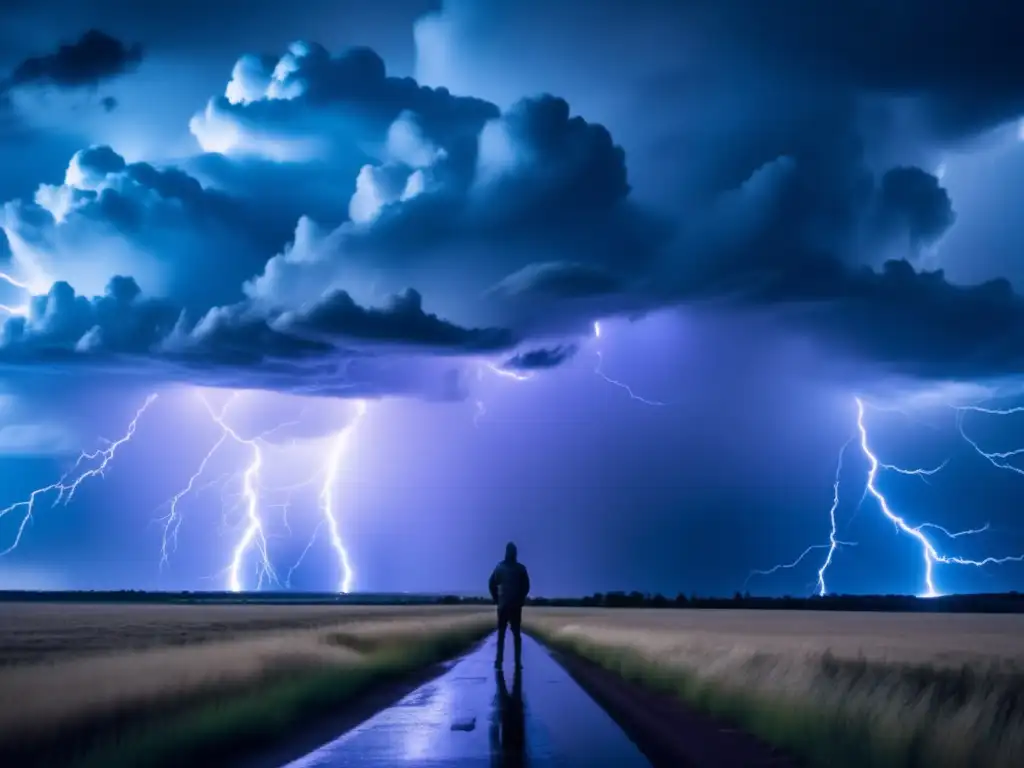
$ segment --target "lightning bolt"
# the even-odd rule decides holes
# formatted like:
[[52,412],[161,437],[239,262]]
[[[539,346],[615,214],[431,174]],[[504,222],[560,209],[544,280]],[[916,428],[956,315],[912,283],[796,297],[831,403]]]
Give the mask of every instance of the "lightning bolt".
[[257,568],[257,589],[261,588],[265,578],[277,583],[277,576],[270,559],[264,527],[259,508],[259,475],[263,462],[261,442],[262,435],[252,438],[243,437],[227,423],[226,413],[229,406],[234,400],[237,393],[233,393],[220,412],[214,410],[207,400],[200,393],[200,399],[213,420],[223,431],[223,436],[251,449],[251,461],[242,474],[242,494],[245,501],[246,524],[242,535],[234,548],[228,570],[228,589],[235,593],[243,591],[241,571],[250,548],[256,547],[259,557]]
[[291,588],[291,578],[293,574],[301,565],[308,553],[316,542],[320,531],[323,525],[323,520],[316,527],[306,545],[295,562],[290,568],[286,576],[285,584],[286,588]]
[[957,406],[957,425],[960,435],[973,449],[980,456],[997,468],[1019,474],[1024,476],[1024,469],[1009,462],[1016,457],[1024,455],[1024,448],[1000,452],[994,452],[986,451],[972,438],[967,433],[964,426],[964,418],[966,413],[973,412],[990,416],[1009,416],[1024,413],[1024,407],[1000,408],[990,408],[974,405],[970,406]]
[[341,569],[339,591],[345,595],[351,591],[354,579],[354,575],[349,556],[340,536],[338,523],[334,508],[334,491],[336,486],[338,467],[343,450],[347,442],[347,437],[354,425],[365,415],[367,408],[365,401],[357,401],[357,416],[355,420],[337,433],[327,457],[327,465],[326,474],[320,497],[321,509],[330,538],[331,545],[337,555]]
[[[484,378],[485,371],[492,373],[493,375],[519,383],[530,381],[533,377],[533,373],[528,371],[524,372],[503,368],[492,363],[483,363],[477,369],[477,380],[481,382]],[[473,423],[475,427],[479,427],[480,422],[486,414],[487,410],[483,400],[479,398],[474,400],[474,406]]]
[[488,362],[485,367],[493,373],[499,376],[519,382],[528,381],[533,378],[533,374],[529,372],[521,372],[509,369],[502,368]]
[[[27,317],[29,313],[29,307],[27,302],[20,305],[14,305],[0,304],[0,311],[5,312],[13,316],[20,316]],[[31,293],[30,286],[5,272],[0,271],[0,280],[23,292]]]
[[245,437],[227,421],[227,412],[240,393],[232,392],[222,407],[217,411],[200,392],[199,397],[213,422],[221,428],[222,433],[202,459],[185,486],[166,503],[170,512],[162,519],[164,531],[161,547],[161,567],[167,564],[171,552],[176,550],[178,532],[183,518],[178,507],[185,497],[196,492],[197,484],[206,471],[210,460],[227,441],[250,448],[250,460],[244,470],[228,477],[241,478],[240,506],[244,506],[244,528],[232,551],[227,569],[227,589],[237,593],[244,589],[242,574],[246,561],[254,551],[257,556],[256,589],[260,589],[265,582],[280,583],[270,556],[266,527],[261,510],[269,506],[283,507],[285,527],[290,531],[287,515],[291,500],[289,495],[284,504],[264,505],[263,499],[268,492],[291,492],[311,485],[323,477],[320,489],[319,506],[322,518],[299,557],[286,574],[285,586],[290,586],[291,577],[313,547],[322,528],[327,527],[332,548],[337,555],[340,571],[339,592],[351,592],[354,577],[350,557],[341,537],[336,513],[335,490],[341,454],[346,444],[346,438],[354,425],[367,412],[365,401],[357,401],[357,418],[333,436],[323,466],[311,477],[299,483],[275,488],[266,487],[261,480],[266,440],[274,433],[299,421],[284,422],[254,437]]
[[[649,406],[661,406],[666,405],[662,402],[645,398],[635,393],[630,386],[625,383],[609,377],[603,371],[603,356],[601,350],[596,350],[596,354],[597,362],[594,369],[595,374],[606,382],[624,390],[631,399]],[[593,330],[595,339],[601,339],[601,327],[599,321],[593,322]]]
[[748,574],[747,580],[744,584],[744,589],[752,576],[756,575],[765,576],[771,575],[781,570],[796,568],[811,552],[824,549],[828,550],[826,557],[818,572],[817,588],[819,596],[824,596],[827,592],[825,580],[825,573],[832,562],[835,551],[841,546],[856,546],[855,542],[840,541],[837,537],[837,529],[836,514],[840,501],[839,490],[845,452],[854,437],[850,437],[843,445],[839,453],[833,487],[833,500],[829,513],[831,525],[828,544],[811,544],[793,561],[789,563],[779,564],[767,570],[755,570]]
[[[9,554],[20,544],[25,528],[32,519],[37,501],[48,494],[56,494],[52,507],[62,503],[66,505],[71,502],[82,483],[91,478],[104,476],[119,449],[131,440],[135,434],[139,421],[158,396],[154,393],[149,395],[130,422],[124,434],[116,440],[108,442],[105,448],[90,452],[82,452],[72,467],[55,483],[33,490],[28,499],[15,503],[0,511],[0,519],[10,514],[21,511],[22,516],[13,541],[8,547],[0,552],[0,557]],[[88,463],[93,465],[83,469]]]
[[[603,370],[603,356],[600,349],[595,350],[597,361],[593,373],[606,382],[625,391],[630,399],[649,406],[664,406],[665,403],[640,396],[626,383],[609,377]],[[520,383],[531,380],[534,376],[533,372],[523,372],[500,367],[492,363],[487,363],[480,366],[477,370],[477,380],[482,380],[484,376],[484,371],[489,371],[495,375]],[[474,399],[473,425],[477,427],[488,411],[482,399]],[[602,329],[599,321],[594,321],[592,326],[594,338],[599,340],[602,335]]]
[[[934,580],[934,567],[941,564],[979,567],[1014,562],[1024,562],[1024,555],[984,558],[980,560],[941,554],[924,530],[935,530],[952,540],[989,531],[988,522],[983,527],[954,532],[935,523],[927,522],[913,526],[895,512],[877,484],[880,471],[886,470],[908,476],[929,477],[943,468],[948,461],[933,469],[908,469],[883,462],[877,456],[871,447],[865,420],[865,404],[858,396],[855,400],[857,416],[857,437],[860,449],[868,463],[868,470],[864,498],[872,497],[885,517],[901,532],[913,538],[920,547],[924,570],[924,591],[920,597],[935,597],[940,595]],[[766,571],[756,571],[752,573],[765,575],[798,565],[812,550],[829,548],[828,555],[819,572],[818,595],[825,595],[825,573],[832,560],[836,546],[843,543],[836,540],[835,512],[839,502],[839,477],[842,467],[842,451],[836,477],[834,501],[831,512],[832,532],[829,545],[822,544],[809,546],[794,562],[779,565]],[[1005,459],[1024,452],[1020,450],[999,454],[983,452],[963,431],[961,422],[961,434],[983,456],[997,467],[1019,471],[1015,466],[1005,464]],[[961,417],[963,410],[973,410],[1001,415],[1024,412],[1024,408],[1000,410],[971,407],[960,407]]]

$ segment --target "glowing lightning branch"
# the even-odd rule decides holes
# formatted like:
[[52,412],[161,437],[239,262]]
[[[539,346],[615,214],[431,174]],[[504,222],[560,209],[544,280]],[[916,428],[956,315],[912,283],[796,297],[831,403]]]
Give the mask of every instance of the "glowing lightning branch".
[[[935,530],[952,540],[989,531],[989,523],[977,528],[954,532],[937,524],[928,522],[913,526],[893,511],[877,484],[879,470],[886,470],[907,476],[930,477],[946,466],[947,461],[937,467],[929,469],[908,469],[880,461],[871,449],[865,419],[865,403],[859,398],[855,398],[857,410],[857,433],[861,450],[869,464],[864,498],[870,495],[877,503],[881,511],[897,530],[914,538],[921,548],[924,565],[925,597],[940,596],[933,579],[935,564],[947,564],[980,567],[987,565],[1014,562],[1024,562],[1024,555],[1000,557],[989,557],[979,560],[940,554],[932,542],[924,533],[925,528]],[[828,549],[828,554],[818,573],[818,594],[823,597],[826,593],[825,575],[837,547],[846,544],[836,538],[835,514],[839,501],[839,484],[843,455],[849,440],[841,452],[835,480],[833,505],[830,511],[831,525],[830,543],[811,545],[795,560],[763,571],[754,571],[749,575],[769,575],[781,570],[797,567],[813,550]],[[1018,471],[1015,467],[1000,465],[999,459],[1023,453],[1024,449],[1004,454],[985,453],[964,434],[965,439],[982,455],[996,465]],[[1013,412],[1024,412],[1024,408],[1000,411],[971,407],[966,409],[1004,415]]]
[[0,271],[0,280],[4,281],[14,287],[24,291],[30,291],[30,286],[27,284],[15,278],[7,273]]
[[[24,316],[28,316],[28,303],[20,305],[13,305],[0,304],[0,311],[5,312],[11,315]],[[4,272],[0,271],[0,280],[5,282],[21,291],[30,292],[30,286]]]
[[1024,469],[1009,462],[1013,458],[1024,455],[1024,448],[1001,452],[991,452],[983,450],[978,443],[967,434],[964,428],[964,416],[966,412],[974,412],[992,416],[1008,416],[1024,413],[1024,407],[1016,407],[1003,409],[989,408],[978,406],[957,406],[957,427],[964,440],[982,457],[997,468],[1024,475]]
[[[649,406],[664,406],[663,402],[649,399],[641,396],[634,392],[628,384],[612,378],[603,372],[603,356],[601,350],[595,350],[597,362],[593,373],[606,382],[625,391],[630,399]],[[483,378],[484,371],[488,370],[498,376],[518,382],[525,382],[533,378],[534,373],[511,370],[488,363],[477,369],[478,380]],[[473,420],[474,426],[479,426],[480,421],[488,412],[482,399],[475,399],[474,404],[474,411]],[[601,325],[596,320],[593,324],[593,332],[596,339],[601,339]]]
[[824,549],[828,550],[827,555],[818,572],[817,588],[819,596],[824,596],[827,591],[825,581],[825,572],[831,564],[836,549],[841,546],[856,546],[856,543],[842,541],[837,538],[836,512],[840,501],[839,490],[845,452],[853,438],[851,437],[842,447],[840,451],[835,474],[833,501],[829,512],[831,525],[828,544],[816,544],[808,546],[793,562],[778,565],[766,570],[754,570],[747,576],[747,583],[752,576],[757,575],[767,576],[782,570],[795,568],[813,551]]
[[[638,395],[627,384],[609,377],[602,371],[603,360],[602,351],[596,350],[597,363],[594,369],[594,373],[608,383],[623,389],[631,399],[649,406],[664,406],[663,402],[648,399]],[[601,327],[599,322],[595,321],[593,325],[594,335],[596,339],[600,339],[601,335]]]
[[316,527],[306,545],[295,562],[290,568],[286,576],[285,584],[286,588],[291,588],[291,578],[294,572],[298,569],[317,540],[319,532],[324,524],[322,520]]
[[[533,373],[528,371],[524,372],[503,368],[491,363],[485,363],[477,368],[477,377],[478,381],[482,381],[484,377],[484,370],[489,371],[495,375],[519,383],[525,382],[533,379]],[[478,428],[481,419],[486,415],[487,411],[484,401],[478,398],[474,400],[473,425]]]
[[349,556],[341,538],[337,519],[334,508],[334,491],[337,479],[338,465],[346,442],[346,438],[355,423],[365,415],[367,408],[365,401],[357,401],[357,419],[336,435],[331,449],[327,457],[326,474],[320,497],[321,507],[329,534],[331,544],[337,555],[341,569],[339,588],[340,593],[350,593],[353,584],[354,575]]
[[255,546],[258,551],[260,558],[257,568],[257,589],[261,588],[265,578],[275,582],[277,578],[269,556],[263,522],[260,516],[259,505],[258,481],[263,459],[260,442],[261,436],[245,439],[227,423],[225,417],[229,401],[220,412],[215,412],[205,398],[200,397],[211,417],[223,430],[224,434],[240,444],[250,447],[252,451],[252,460],[243,473],[243,496],[245,500],[247,524],[242,536],[235,547],[228,570],[228,589],[233,592],[242,592],[241,570],[246,556],[250,548]]
[[[71,469],[53,484],[34,490],[26,500],[11,505],[0,511],[0,519],[13,512],[22,510],[23,514],[13,542],[9,547],[0,552],[1,557],[12,551],[19,545],[25,529],[32,518],[36,502],[43,496],[49,493],[57,494],[52,506],[56,506],[62,502],[66,505],[71,502],[80,485],[87,479],[104,476],[120,447],[131,440],[135,433],[140,419],[157,398],[157,394],[150,394],[137,411],[123,436],[114,441],[110,441],[105,448],[91,452],[82,452]],[[81,469],[87,463],[93,464],[89,469]]]
[[833,487],[833,501],[829,511],[830,519],[830,528],[828,552],[825,560],[818,572],[818,590],[819,596],[824,596],[827,592],[825,580],[825,572],[832,563],[833,555],[839,545],[855,546],[855,543],[838,541],[837,534],[836,513],[840,499],[839,492],[841,475],[843,466],[843,460],[846,449],[852,440],[852,438],[842,445],[839,455]]
[[921,545],[924,559],[926,591],[924,597],[933,597],[938,595],[933,582],[933,564],[941,559],[937,552],[920,528],[913,528],[891,510],[887,500],[877,487],[876,482],[879,469],[886,468],[876,457],[870,448],[864,418],[864,405],[860,398],[855,398],[857,409],[857,425],[860,438],[860,446],[869,463],[869,468],[866,487],[869,494],[874,497],[884,515],[900,530],[915,538]]
[[488,363],[486,366],[491,372],[499,376],[519,382],[527,381],[533,378],[533,374],[529,372],[521,372],[499,367],[493,364]]
[[[222,429],[222,434],[206,454],[184,488],[168,500],[169,512],[161,521],[165,525],[161,551],[161,565],[167,564],[170,553],[177,547],[177,537],[182,518],[178,508],[185,496],[198,492],[197,483],[204,474],[211,459],[228,439],[251,449],[251,460],[243,471],[226,477],[241,478],[242,491],[238,498],[245,509],[245,529],[234,547],[227,571],[227,588],[235,593],[243,590],[242,568],[251,550],[255,549],[259,557],[256,589],[260,589],[265,581],[280,583],[271,561],[264,521],[261,512],[262,494],[269,491],[290,493],[322,479],[319,500],[322,518],[299,557],[288,571],[285,586],[290,586],[291,576],[301,564],[315,543],[322,528],[327,527],[331,545],[337,555],[340,569],[339,591],[350,592],[355,577],[349,556],[341,537],[336,515],[335,488],[341,454],[354,421],[334,435],[323,465],[314,475],[301,482],[284,487],[268,488],[260,481],[263,464],[263,445],[272,434],[288,426],[300,423],[296,421],[285,422],[252,438],[244,437],[225,420],[228,409],[239,393],[234,391],[219,411],[215,411],[206,398],[200,397],[211,418]],[[283,504],[267,505],[267,508],[283,507],[285,529],[291,531],[286,515],[292,499],[289,495]],[[365,414],[367,407],[365,401],[358,401],[357,420]]]
[[[933,580],[934,564],[947,564],[968,565],[978,567],[991,564],[1001,564],[1009,562],[1024,562],[1024,555],[998,558],[988,557],[981,560],[974,560],[953,556],[941,555],[921,529],[927,527],[939,530],[950,538],[955,539],[962,536],[981,532],[988,529],[987,525],[982,528],[953,533],[932,523],[927,523],[912,527],[892,511],[887,500],[877,487],[876,482],[878,469],[888,467],[879,461],[869,446],[867,431],[864,422],[864,406],[861,400],[857,397],[857,421],[861,448],[869,463],[867,486],[868,491],[875,499],[884,515],[901,531],[915,538],[921,546],[925,569],[925,597],[934,597],[939,595]],[[912,470],[904,474],[916,474]]]
[[[168,503],[169,513],[161,520],[164,524],[161,545],[161,553],[160,568],[168,566],[170,553],[177,550],[178,536],[180,529],[182,518],[178,510],[178,505],[184,497],[194,492],[196,483],[204,473],[209,462],[213,456],[228,438],[228,434],[225,430],[201,461],[195,473],[190,477],[186,486],[172,497]],[[220,416],[223,418],[223,408]]]

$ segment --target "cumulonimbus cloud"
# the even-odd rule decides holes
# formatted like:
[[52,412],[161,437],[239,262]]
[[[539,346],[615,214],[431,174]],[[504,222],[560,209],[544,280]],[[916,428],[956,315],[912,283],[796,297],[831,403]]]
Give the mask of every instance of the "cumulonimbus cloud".
[[[264,371],[264,386],[319,380],[343,363],[383,377],[381,359],[422,361],[492,353],[527,367],[552,368],[572,354],[539,354],[541,336],[581,327],[598,313],[637,312],[701,298],[780,307],[787,318],[852,353],[925,377],[999,375],[1019,368],[1015,343],[1024,328],[1021,299],[1001,282],[970,289],[951,285],[941,272],[917,271],[914,259],[956,223],[955,207],[936,176],[910,163],[876,163],[849,129],[810,133],[796,115],[781,129],[739,146],[700,208],[669,214],[647,210],[633,199],[625,152],[606,128],[575,114],[567,101],[547,94],[521,99],[508,108],[389,75],[378,54],[362,47],[333,55],[315,43],[296,43],[280,56],[246,54],[237,61],[224,90],[192,118],[190,129],[210,162],[252,182],[244,195],[218,189],[179,169],[126,161],[110,149],[93,147],[74,156],[63,185],[41,186],[33,200],[7,203],[3,220],[15,276],[37,288],[27,317],[6,320],[3,353],[10,365],[86,357],[152,362],[159,375],[185,376],[203,370],[231,380],[230,371]],[[336,222],[307,215],[281,228],[282,190],[265,182],[270,167],[321,177],[327,168],[345,194],[331,200]],[[850,124],[847,99],[818,105],[828,127]],[[864,87],[870,77],[846,73],[843,87]],[[956,93],[935,84],[935,100]],[[740,24],[727,40],[744,39]]]

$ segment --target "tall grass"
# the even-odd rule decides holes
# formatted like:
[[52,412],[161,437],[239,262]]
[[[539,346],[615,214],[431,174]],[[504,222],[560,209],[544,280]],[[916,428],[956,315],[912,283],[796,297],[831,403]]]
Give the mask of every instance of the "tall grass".
[[[788,648],[780,642],[760,642],[755,620],[746,635],[677,629],[645,619],[642,612],[622,611],[621,615],[532,613],[526,627],[553,647],[572,652],[648,686],[673,693],[698,708],[723,717],[816,766],[845,767],[944,768],[1024,766],[1024,670],[1016,660],[979,654],[969,661],[950,662],[942,649],[942,636],[919,636],[918,662],[896,661],[866,652],[842,653],[810,636]],[[890,638],[880,633],[876,642],[883,649]],[[869,627],[876,617],[864,614],[860,621]]]
[[490,614],[464,613],[408,618],[397,616],[343,623],[316,629],[283,631],[197,645],[152,648],[55,662],[0,668],[0,765],[97,768],[149,767],[211,764],[265,744],[278,742],[304,721],[337,707],[374,682],[408,672],[454,655],[485,635],[493,625]]

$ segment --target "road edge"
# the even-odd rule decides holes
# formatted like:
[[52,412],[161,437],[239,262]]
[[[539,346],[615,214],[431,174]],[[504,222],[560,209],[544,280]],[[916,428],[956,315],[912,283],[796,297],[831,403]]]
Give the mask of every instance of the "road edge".
[[801,764],[795,758],[752,735],[691,707],[672,694],[655,690],[627,678],[575,653],[553,647],[536,634],[530,634],[584,691],[601,706],[645,756],[654,768],[795,768]]
[[[346,702],[343,708],[315,720],[292,734],[288,741],[258,754],[252,754],[227,763],[219,761],[216,768],[282,768],[353,730],[379,713],[395,705],[410,693],[440,677],[462,659],[478,650],[488,640],[489,634],[451,658],[420,668],[400,677],[381,681],[371,685],[359,694]],[[191,768],[206,768],[194,764]]]

